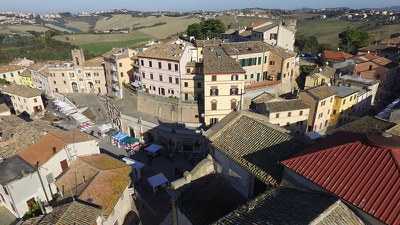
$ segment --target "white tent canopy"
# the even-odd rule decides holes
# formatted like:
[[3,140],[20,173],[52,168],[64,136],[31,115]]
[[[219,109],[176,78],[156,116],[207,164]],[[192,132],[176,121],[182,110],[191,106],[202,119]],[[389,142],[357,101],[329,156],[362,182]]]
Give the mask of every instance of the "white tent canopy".
[[162,149],[163,147],[159,145],[155,144],[154,144],[150,145],[151,146],[145,148],[145,151],[147,151],[151,153],[155,153]]
[[98,128],[100,131],[104,131],[112,129],[112,128],[111,124],[101,124],[103,125],[99,125]]
[[163,173],[160,173],[158,174],[148,178],[147,179],[149,183],[153,188],[153,189],[163,184],[168,184],[169,182],[168,180]]

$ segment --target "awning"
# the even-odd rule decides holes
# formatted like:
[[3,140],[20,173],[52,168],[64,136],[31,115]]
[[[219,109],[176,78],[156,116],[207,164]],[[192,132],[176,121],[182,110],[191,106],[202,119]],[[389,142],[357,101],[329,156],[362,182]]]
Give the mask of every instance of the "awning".
[[103,125],[99,125],[98,128],[100,131],[104,131],[112,129],[112,126],[109,124],[101,124]]
[[131,145],[137,143],[139,143],[139,139],[131,137],[130,137],[123,141],[124,144],[128,144]]
[[118,131],[114,129],[111,130],[105,133],[109,136],[112,136],[118,133]]
[[131,165],[132,167],[132,169],[136,169],[138,171],[142,168],[143,168],[145,164],[134,160],[128,157],[124,157],[122,160],[126,162],[127,165]]
[[143,150],[153,153],[156,153],[157,152],[163,148],[162,146],[155,144],[153,144],[148,147]]
[[163,173],[160,173],[158,174],[148,178],[147,179],[150,185],[154,188],[166,183],[169,183],[168,179],[165,177]]
[[113,135],[112,137],[115,139],[122,140],[122,139],[126,139],[130,136],[122,132],[118,132],[118,133]]

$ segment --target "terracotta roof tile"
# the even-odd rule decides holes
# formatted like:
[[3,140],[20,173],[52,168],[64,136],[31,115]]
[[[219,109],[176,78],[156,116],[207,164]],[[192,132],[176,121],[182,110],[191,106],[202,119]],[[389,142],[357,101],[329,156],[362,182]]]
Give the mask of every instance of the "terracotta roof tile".
[[20,66],[16,65],[4,65],[6,66],[1,66],[0,69],[0,73],[5,73],[21,70],[23,70],[25,67]]
[[220,47],[205,47],[207,48],[203,48],[203,56],[204,54],[203,63],[203,68],[204,74],[215,74],[236,73],[245,73],[245,71],[238,62],[231,57],[226,54]]
[[399,149],[377,147],[359,141],[355,141],[329,148],[323,148],[310,152],[305,151],[304,153],[296,157],[282,161],[282,164],[302,176],[374,217],[387,224],[400,224],[400,219],[399,215],[400,211],[400,186]]
[[318,87],[314,87],[303,91],[307,93],[312,97],[319,100],[325,99],[329,97],[334,96],[337,92],[330,87],[328,86],[316,86]]
[[183,53],[184,53],[184,49],[182,49],[182,46],[177,44],[155,44],[151,46],[147,49],[147,50],[139,52],[138,55],[139,58],[148,58],[163,59],[175,61],[180,61],[181,58]]
[[4,88],[3,88],[2,92],[19,96],[29,98],[36,97],[40,97],[41,95],[42,94],[38,91],[32,88],[24,86],[25,85],[11,85]]
[[323,52],[324,57],[327,59],[335,60],[344,61],[349,58],[354,58],[355,56],[350,54],[339,51],[325,50]]
[[98,57],[88,60],[86,60],[84,64],[85,67],[102,67],[102,64],[104,61],[103,57]]
[[264,20],[260,20],[262,21],[259,21],[248,26],[246,27],[250,28],[254,28],[271,22]]

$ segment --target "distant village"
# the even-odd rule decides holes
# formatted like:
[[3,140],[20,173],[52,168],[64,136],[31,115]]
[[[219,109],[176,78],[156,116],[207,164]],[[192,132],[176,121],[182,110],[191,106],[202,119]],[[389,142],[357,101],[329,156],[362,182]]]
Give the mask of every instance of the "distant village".
[[[176,36],[146,44],[135,49],[115,48],[99,57],[86,60],[82,49],[71,50],[71,61],[35,62],[26,58],[15,59],[0,69],[0,203],[4,208],[4,219],[17,220],[24,224],[319,224],[400,224],[400,167],[400,64],[400,37],[396,35],[369,46],[359,48],[355,55],[336,50],[324,50],[319,57],[309,59],[295,52],[296,20],[284,19],[275,22],[264,20],[236,29],[228,29],[220,39],[196,40],[192,37]],[[14,18],[22,23],[37,16],[32,14],[8,14],[0,13],[8,24]],[[231,13],[244,16],[280,19],[276,14],[236,11]],[[397,16],[392,12],[378,11],[361,15],[364,19],[374,15]],[[58,18],[60,14],[43,14],[39,17],[46,20]],[[348,13],[344,19],[353,20],[362,14]],[[314,66],[310,73],[302,73],[302,66]],[[199,13],[203,18],[212,18],[213,14]]]

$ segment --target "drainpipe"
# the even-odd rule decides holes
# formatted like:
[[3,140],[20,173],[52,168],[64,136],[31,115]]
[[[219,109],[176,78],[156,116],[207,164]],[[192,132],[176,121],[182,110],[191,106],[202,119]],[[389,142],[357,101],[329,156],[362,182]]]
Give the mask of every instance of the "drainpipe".
[[39,171],[39,162],[37,162],[36,165],[36,171],[38,175],[40,182],[46,198],[46,199],[49,204],[49,199],[44,185]]

